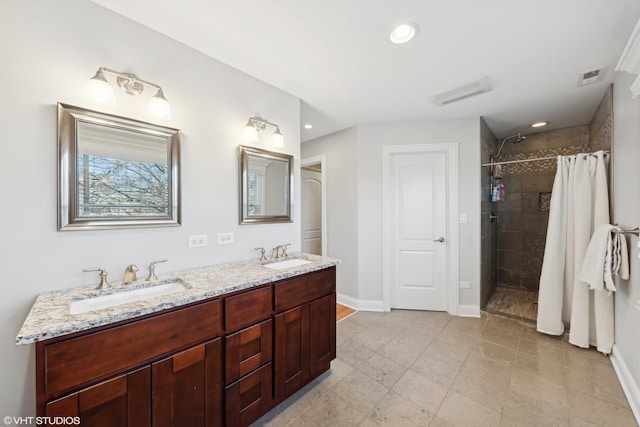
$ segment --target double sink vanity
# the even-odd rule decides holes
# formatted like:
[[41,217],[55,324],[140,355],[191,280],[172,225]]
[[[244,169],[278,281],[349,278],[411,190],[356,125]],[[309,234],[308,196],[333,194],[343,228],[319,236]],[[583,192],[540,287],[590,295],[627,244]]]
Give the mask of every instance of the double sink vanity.
[[79,417],[83,426],[245,426],[256,420],[329,368],[335,356],[336,266],[340,260],[307,254],[298,254],[278,262],[265,263],[255,260],[227,263],[165,275],[148,282],[139,280],[127,285],[118,284],[102,289],[87,287],[50,292],[38,296],[16,339],[18,344],[36,344],[36,399],[38,416],[61,417]]

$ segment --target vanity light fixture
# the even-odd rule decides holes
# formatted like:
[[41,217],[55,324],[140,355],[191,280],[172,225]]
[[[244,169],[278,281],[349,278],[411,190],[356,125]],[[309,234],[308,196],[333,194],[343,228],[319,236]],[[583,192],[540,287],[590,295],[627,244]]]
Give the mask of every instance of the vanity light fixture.
[[265,131],[267,125],[275,126],[275,130],[271,137],[271,142],[272,146],[279,148],[284,147],[284,140],[279,128],[279,126],[264,119],[260,117],[254,116],[256,117],[250,117],[247,123],[244,128],[244,136],[247,141],[257,141],[259,132]]
[[403,44],[408,42],[416,35],[417,31],[417,24],[409,22],[405,22],[396,26],[391,32],[389,36],[391,42],[395,44]]
[[118,87],[124,92],[130,95],[135,96],[140,95],[144,90],[144,86],[149,86],[157,90],[154,96],[150,98],[147,107],[147,114],[163,119],[171,119],[171,109],[161,87],[154,83],[141,79],[133,74],[120,72],[104,67],[100,67],[94,76],[86,83],[84,95],[87,100],[104,104],[115,105],[115,93],[113,87],[105,77],[105,73],[111,74],[115,76]]
[[549,122],[547,121],[540,121],[542,122],[537,122],[530,125],[530,127],[535,128],[546,126]]

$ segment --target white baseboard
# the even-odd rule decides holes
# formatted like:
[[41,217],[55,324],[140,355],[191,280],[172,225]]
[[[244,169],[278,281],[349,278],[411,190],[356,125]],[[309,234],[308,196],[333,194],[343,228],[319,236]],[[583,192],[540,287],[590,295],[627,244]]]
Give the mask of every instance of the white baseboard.
[[356,299],[347,295],[337,293],[337,302],[341,304],[356,310],[363,311],[373,311],[380,312],[384,311],[383,301],[369,300],[362,300]]
[[458,307],[458,316],[463,317],[474,317],[479,318],[480,316],[480,307],[477,305],[464,304],[460,304]]
[[639,425],[640,423],[640,390],[626,364],[619,352],[617,347],[614,343],[610,359],[615,371],[627,398],[629,405]]

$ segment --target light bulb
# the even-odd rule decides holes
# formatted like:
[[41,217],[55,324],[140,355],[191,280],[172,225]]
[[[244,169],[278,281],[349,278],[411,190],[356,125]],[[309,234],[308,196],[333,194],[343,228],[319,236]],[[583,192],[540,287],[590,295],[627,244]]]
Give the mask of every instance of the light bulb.
[[171,119],[171,110],[170,106],[163,93],[162,89],[159,89],[157,93],[149,101],[147,107],[147,113],[156,117],[163,119]]
[[109,105],[115,105],[115,93],[112,87],[106,79],[101,68],[99,69],[95,75],[87,83],[85,87],[84,94],[85,99],[92,102]]
[[284,146],[284,140],[282,135],[280,131],[278,126],[271,137],[271,142],[272,146],[279,148],[285,147]]
[[251,141],[253,142],[258,141],[258,132],[257,130],[252,123],[251,119],[250,118],[244,128],[244,139],[247,141]]

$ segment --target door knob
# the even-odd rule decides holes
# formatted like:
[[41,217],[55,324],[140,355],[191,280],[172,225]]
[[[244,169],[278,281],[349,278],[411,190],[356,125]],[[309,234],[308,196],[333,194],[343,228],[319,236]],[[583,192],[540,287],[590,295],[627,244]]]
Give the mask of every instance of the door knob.
[[443,237],[438,238],[440,239],[434,239],[434,242],[441,242],[439,243],[445,242],[445,238]]

